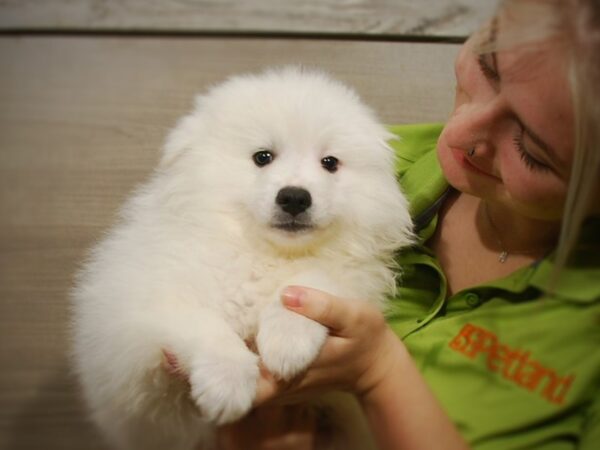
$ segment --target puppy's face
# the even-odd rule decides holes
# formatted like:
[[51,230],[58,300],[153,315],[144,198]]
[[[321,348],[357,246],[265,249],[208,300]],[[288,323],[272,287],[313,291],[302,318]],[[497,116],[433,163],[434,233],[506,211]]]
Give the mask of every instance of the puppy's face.
[[[310,245],[313,241],[330,237],[339,225],[344,215],[345,201],[341,198],[339,185],[343,183],[344,160],[342,158],[343,151],[336,150],[335,140],[320,136],[312,136],[306,139],[309,134],[307,129],[303,140],[297,134],[296,139],[273,139],[277,144],[261,146],[251,156],[254,174],[252,185],[244,199],[244,204],[254,221],[262,226],[265,237],[277,245],[286,246]],[[298,132],[287,131],[291,133],[291,137]]]
[[397,218],[391,209],[405,210],[404,199],[398,190],[394,176],[392,154],[385,142],[390,136],[374,119],[371,113],[358,99],[355,94],[344,86],[318,73],[287,69],[258,76],[234,78],[199,99],[197,110],[181,122],[171,136],[167,146],[164,163],[179,159],[179,163],[202,197],[210,196],[215,207],[238,219],[242,232],[252,234],[253,238],[266,240],[278,247],[297,250],[322,245],[343,235],[350,230],[366,229],[373,233],[382,233],[382,227],[390,227]]

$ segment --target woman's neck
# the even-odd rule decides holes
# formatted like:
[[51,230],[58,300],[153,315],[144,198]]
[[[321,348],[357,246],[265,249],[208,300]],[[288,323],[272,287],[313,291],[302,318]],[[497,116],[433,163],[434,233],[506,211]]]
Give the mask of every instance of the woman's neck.
[[542,256],[555,246],[560,230],[560,222],[556,221],[542,220],[519,214],[499,203],[492,203],[472,197],[472,201],[476,202],[477,213],[476,214],[477,226],[484,245],[508,254],[533,255]]

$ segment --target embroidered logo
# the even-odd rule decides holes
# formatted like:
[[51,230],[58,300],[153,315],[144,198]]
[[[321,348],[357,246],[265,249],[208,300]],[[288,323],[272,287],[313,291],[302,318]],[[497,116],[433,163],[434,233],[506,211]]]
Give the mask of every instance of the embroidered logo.
[[513,349],[506,345],[499,342],[498,337],[493,333],[483,328],[470,324],[466,324],[449,344],[450,348],[471,359],[475,359],[480,355],[485,358],[486,367],[491,371],[499,374],[504,378],[531,392],[536,392],[546,400],[554,404],[561,405],[574,380],[576,375],[560,376],[552,369],[545,367],[538,361],[531,358],[531,352],[519,349]]

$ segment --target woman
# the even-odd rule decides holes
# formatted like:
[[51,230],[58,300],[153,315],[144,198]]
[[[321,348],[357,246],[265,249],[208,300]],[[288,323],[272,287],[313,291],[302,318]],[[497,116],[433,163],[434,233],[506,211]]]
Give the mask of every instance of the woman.
[[[402,184],[411,201],[413,215],[420,239],[420,245],[398,257],[404,271],[397,299],[387,320],[363,302],[350,302],[302,287],[289,287],[281,300],[288,308],[330,327],[331,334],[314,366],[292,386],[279,385],[265,373],[259,388],[257,405],[319,389],[344,389],[357,394],[381,449],[528,448],[596,448],[600,440],[600,352],[600,262],[599,258],[600,100],[600,3],[596,0],[506,0],[490,25],[467,41],[456,62],[457,83],[455,109],[446,126],[408,126],[394,129],[404,139],[397,146]],[[311,448],[311,421],[295,418],[295,426],[280,427],[288,431],[279,448]],[[259,409],[256,415],[222,433],[223,442],[244,441],[244,431],[263,415],[279,413],[276,409]]]

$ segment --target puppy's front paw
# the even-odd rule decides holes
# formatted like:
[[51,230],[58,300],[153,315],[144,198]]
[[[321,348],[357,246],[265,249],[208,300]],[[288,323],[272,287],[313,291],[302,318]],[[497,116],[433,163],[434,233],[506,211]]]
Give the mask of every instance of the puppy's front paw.
[[247,350],[233,357],[228,355],[202,355],[193,361],[189,378],[191,386],[191,395],[200,410],[202,417],[212,423],[219,425],[235,421],[247,413],[250,409],[255,396],[259,373],[257,356]]
[[280,379],[289,380],[306,369],[317,356],[327,336],[327,329],[318,323],[283,309],[278,309],[270,311],[263,315],[256,341],[259,353],[264,364],[271,373]]

